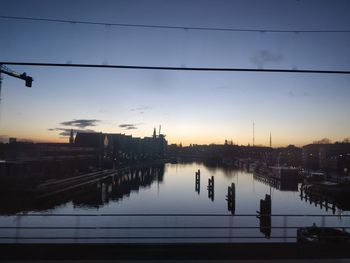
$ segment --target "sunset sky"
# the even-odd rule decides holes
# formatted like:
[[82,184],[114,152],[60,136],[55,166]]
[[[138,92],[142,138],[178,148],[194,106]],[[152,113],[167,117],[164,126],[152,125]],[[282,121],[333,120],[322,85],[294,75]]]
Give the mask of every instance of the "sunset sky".
[[[327,137],[334,141],[350,137],[350,75],[276,73],[157,71],[114,69],[60,68],[52,67],[8,66],[19,72],[26,72],[34,78],[33,88],[25,88],[24,81],[3,75],[0,111],[0,139],[5,140],[9,137],[39,141],[67,141],[66,132],[71,129],[131,134],[136,137],[151,136],[154,128],[160,125],[169,143],[196,144],[223,143],[226,138],[238,144],[252,144],[252,126],[255,121],[255,144],[268,145],[270,131],[274,146],[293,144],[302,145]],[[184,67],[218,67],[341,70],[350,70],[350,33],[289,33],[202,31],[187,29],[172,29],[123,27],[15,20],[0,18],[0,61],[67,63]],[[1,0],[0,16],[16,16],[115,23],[144,24],[192,27],[205,27],[289,30],[350,30],[350,1],[330,0],[243,1],[202,0],[116,1],[98,0],[75,1]]]

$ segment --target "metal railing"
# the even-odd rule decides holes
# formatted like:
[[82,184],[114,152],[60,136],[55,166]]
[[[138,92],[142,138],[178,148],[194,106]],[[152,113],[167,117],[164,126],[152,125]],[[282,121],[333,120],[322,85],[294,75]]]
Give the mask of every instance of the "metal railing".
[[[274,215],[240,214],[235,215],[227,214],[189,214],[153,213],[145,214],[141,213],[105,214],[18,214],[9,217],[5,220],[0,221],[0,242],[4,243],[13,242],[67,242],[71,241],[78,242],[96,242],[100,243],[113,241],[118,243],[129,242],[137,243],[144,242],[208,242],[212,241],[218,242],[297,242],[297,229],[311,227],[316,222],[322,231],[329,229],[337,229],[344,232],[350,228],[350,215],[272,214]],[[336,238],[349,240],[349,236],[342,236],[329,235],[323,238]]]

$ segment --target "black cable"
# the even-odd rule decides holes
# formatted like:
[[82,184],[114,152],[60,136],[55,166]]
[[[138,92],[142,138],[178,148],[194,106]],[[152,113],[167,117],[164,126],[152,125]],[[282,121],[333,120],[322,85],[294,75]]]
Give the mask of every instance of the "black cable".
[[33,66],[52,67],[71,67],[94,68],[103,68],[126,69],[149,70],[157,70],[180,71],[206,71],[229,72],[255,72],[294,73],[301,73],[324,74],[337,74],[350,75],[350,70],[320,70],[298,69],[270,69],[238,68],[222,68],[200,67],[175,67],[153,66],[146,66],[124,65],[115,65],[93,64],[78,64],[56,63],[46,63],[38,62],[40,63],[30,62],[20,62],[0,61],[0,64],[9,65]]
[[337,30],[332,29],[328,30],[287,30],[265,29],[256,29],[234,28],[230,28],[208,27],[201,27],[179,26],[160,25],[146,24],[137,24],[119,23],[97,22],[88,21],[72,20],[57,19],[45,18],[25,17],[19,16],[5,16],[1,15],[0,18],[3,19],[22,20],[44,22],[67,23],[78,24],[107,26],[128,27],[142,28],[165,29],[188,30],[211,31],[241,32],[277,33],[296,33],[294,34],[303,33],[350,33],[350,30],[345,29],[345,30]]
[[[28,236],[22,237],[0,236],[0,239],[21,240],[68,240],[72,239],[85,240],[96,240],[101,239],[118,240],[123,239],[130,240],[137,239],[141,240],[150,239],[208,239],[254,239],[266,239],[266,236],[83,236],[85,237],[59,236]],[[295,238],[298,236],[270,236],[269,239],[280,239],[284,238],[289,239]],[[327,238],[334,238],[339,236],[327,236]],[[349,238],[347,237],[339,237],[342,238]]]
[[[83,217],[177,217],[235,217],[252,217],[256,218],[257,214],[234,214],[236,215],[228,214],[223,214],[189,213],[146,213],[148,214],[142,213],[122,213],[100,214],[76,214],[72,213],[62,214],[54,214],[42,213],[44,214],[36,213],[19,213],[12,216],[21,217],[28,217],[32,216],[37,217],[74,217],[78,216]],[[266,214],[259,214],[259,216],[286,217],[284,216],[291,217],[339,217],[339,215],[329,214],[270,214],[272,215]],[[346,218],[350,217],[350,215],[344,215],[346,214],[340,216]]]
[[[75,229],[84,230],[118,230],[122,229],[143,230],[145,229],[150,230],[160,230],[167,229],[180,230],[189,229],[193,230],[198,229],[229,229],[297,229],[303,226],[293,226],[289,227],[277,226],[236,226],[228,227],[230,226],[182,226],[168,226],[170,227],[164,226],[122,226],[108,227],[100,226],[102,227],[96,226],[97,227],[92,226],[80,227],[64,227],[56,226],[50,227],[22,226],[16,227],[18,226],[0,226],[0,229],[23,229],[30,230],[28,229],[35,230],[77,230]],[[340,226],[329,226],[327,227],[322,227],[322,229],[332,229],[336,228],[341,229],[350,229],[350,227]]]

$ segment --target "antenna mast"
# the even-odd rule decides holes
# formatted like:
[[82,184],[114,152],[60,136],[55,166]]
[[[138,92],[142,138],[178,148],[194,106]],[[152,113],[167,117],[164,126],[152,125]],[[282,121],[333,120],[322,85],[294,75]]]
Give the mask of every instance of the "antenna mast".
[[253,146],[255,146],[255,124],[253,121]]

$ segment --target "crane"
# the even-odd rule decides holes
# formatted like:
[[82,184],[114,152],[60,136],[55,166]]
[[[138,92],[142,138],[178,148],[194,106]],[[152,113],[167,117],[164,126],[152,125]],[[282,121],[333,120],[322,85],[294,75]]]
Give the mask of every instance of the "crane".
[[27,75],[26,72],[25,72],[21,74],[15,71],[14,71],[7,67],[2,64],[0,64],[0,101],[1,99],[1,94],[2,82],[2,78],[1,74],[3,73],[13,77],[21,79],[25,81],[25,86],[30,88],[31,87],[32,87],[33,78]]

